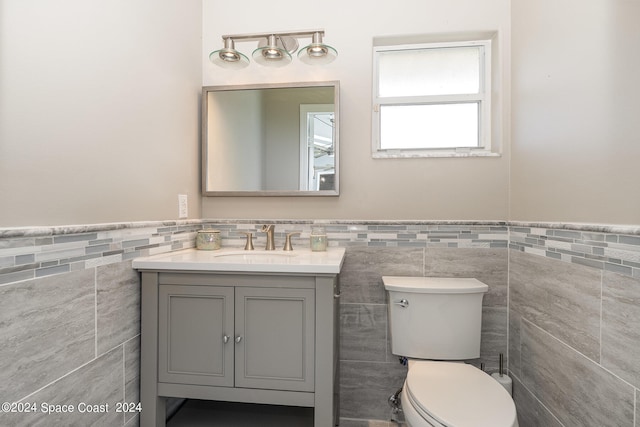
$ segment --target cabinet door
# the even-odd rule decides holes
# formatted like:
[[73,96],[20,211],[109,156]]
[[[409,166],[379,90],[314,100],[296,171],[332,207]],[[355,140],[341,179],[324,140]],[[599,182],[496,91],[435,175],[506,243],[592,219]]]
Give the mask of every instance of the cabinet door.
[[233,387],[233,325],[234,295],[232,287],[160,285],[159,290],[159,335],[158,339],[159,353],[159,381],[171,383],[228,386]]
[[315,304],[313,289],[298,289],[237,287],[236,292],[236,355],[235,382],[237,387],[301,391],[314,391],[314,381]]

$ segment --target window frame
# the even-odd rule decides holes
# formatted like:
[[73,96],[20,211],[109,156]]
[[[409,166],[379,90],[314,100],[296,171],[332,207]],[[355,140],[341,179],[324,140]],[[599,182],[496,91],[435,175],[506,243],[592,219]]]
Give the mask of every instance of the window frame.
[[[492,40],[483,38],[458,41],[445,41],[373,46],[372,134],[372,158],[448,157],[495,156],[491,149],[492,125],[491,109],[492,81],[491,58]],[[480,87],[477,94],[440,95],[385,97],[379,95],[379,52],[431,49],[480,47],[479,81]],[[478,147],[442,147],[411,149],[381,149],[380,106],[440,105],[448,103],[478,103]]]

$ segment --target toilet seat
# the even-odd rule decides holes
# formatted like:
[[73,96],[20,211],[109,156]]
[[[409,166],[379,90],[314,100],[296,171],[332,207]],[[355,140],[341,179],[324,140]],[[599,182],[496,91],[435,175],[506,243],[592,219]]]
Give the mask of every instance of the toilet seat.
[[517,426],[516,410],[512,398],[500,384],[484,372],[468,364],[451,362],[414,361],[409,368],[403,392],[407,398],[402,405],[410,405],[430,425],[440,425],[444,427],[512,427]]

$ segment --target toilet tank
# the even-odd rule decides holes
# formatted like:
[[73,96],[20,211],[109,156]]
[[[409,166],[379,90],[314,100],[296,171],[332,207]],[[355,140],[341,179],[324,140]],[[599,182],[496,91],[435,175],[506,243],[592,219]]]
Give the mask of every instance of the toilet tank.
[[422,359],[447,360],[461,360],[480,357],[480,349],[482,314],[482,298],[488,290],[487,285],[474,278],[451,278],[417,277],[383,276],[383,283],[389,295],[389,317],[392,353],[396,355]]

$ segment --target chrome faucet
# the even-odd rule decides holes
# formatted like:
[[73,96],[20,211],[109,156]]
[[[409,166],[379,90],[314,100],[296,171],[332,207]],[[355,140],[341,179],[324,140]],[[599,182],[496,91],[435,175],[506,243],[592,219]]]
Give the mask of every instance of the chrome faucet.
[[270,250],[275,250],[274,233],[275,229],[275,225],[273,224],[266,225],[267,224],[263,225],[261,231],[266,233],[266,237],[267,237],[265,250],[269,251]]

